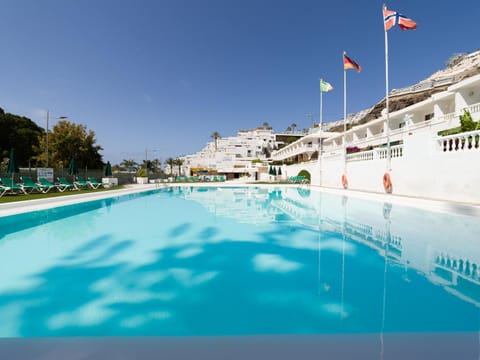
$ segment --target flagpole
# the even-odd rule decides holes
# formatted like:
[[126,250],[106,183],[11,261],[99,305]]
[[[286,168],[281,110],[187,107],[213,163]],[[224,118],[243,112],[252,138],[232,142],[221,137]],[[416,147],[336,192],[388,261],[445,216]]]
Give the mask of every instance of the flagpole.
[[[343,135],[344,155],[344,175],[346,176],[346,128],[346,74],[345,65],[344,68],[344,108]],[[346,54],[345,50],[343,53],[343,56],[347,55]],[[343,64],[343,60],[342,58],[342,62]]]
[[323,121],[323,113],[322,92],[322,86],[321,86],[323,79],[320,79],[320,122],[319,127],[320,125],[320,130],[322,129]]
[[[391,147],[390,143],[389,110],[389,78],[388,55],[388,37],[386,28],[384,23],[385,43],[385,68],[386,74],[385,78],[386,84],[386,125],[387,147],[387,158],[386,171],[389,172],[391,171]],[[383,9],[385,9],[387,5],[383,4]],[[382,13],[383,15],[383,10]]]
[[319,83],[320,97],[320,120],[319,124],[320,132],[320,137],[319,142],[320,140],[319,148],[319,152],[318,156],[319,160],[319,166],[320,178],[319,185],[322,186],[322,179],[323,175],[322,166],[323,143],[322,137],[323,119],[323,103],[322,80],[321,78]]

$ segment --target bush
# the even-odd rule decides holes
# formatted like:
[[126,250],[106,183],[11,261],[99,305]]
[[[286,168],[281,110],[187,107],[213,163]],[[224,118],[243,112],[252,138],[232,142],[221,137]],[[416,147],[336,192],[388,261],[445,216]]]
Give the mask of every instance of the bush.
[[148,176],[147,172],[145,168],[140,168],[137,172],[137,177],[146,177]]
[[464,132],[472,131],[477,129],[478,125],[477,123],[473,121],[471,114],[466,110],[464,110],[464,114],[460,116],[461,131]]
[[305,170],[301,170],[298,174],[298,176],[302,176],[309,180],[309,181],[311,180],[311,176],[309,172]]
[[456,127],[458,128],[454,128],[440,131],[438,133],[439,136],[443,136],[454,135],[462,132],[461,128],[460,127]]
[[354,147],[347,147],[346,149],[346,153],[349,154],[353,153],[360,152],[360,148],[356,146],[352,146]]
[[480,129],[480,121],[478,122],[473,121],[471,114],[466,110],[464,110],[464,114],[460,116],[460,122],[461,126],[456,128],[449,129],[440,131],[438,133],[439,136],[444,136],[453,135],[465,132],[473,131],[479,129]]

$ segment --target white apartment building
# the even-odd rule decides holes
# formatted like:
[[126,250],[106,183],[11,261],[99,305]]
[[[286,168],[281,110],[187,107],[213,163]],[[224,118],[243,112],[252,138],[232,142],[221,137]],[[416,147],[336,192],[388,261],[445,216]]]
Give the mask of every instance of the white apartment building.
[[[281,145],[285,137],[294,137],[299,138],[303,135],[297,134],[275,134],[271,127],[258,127],[251,130],[239,130],[237,136],[221,137],[214,141],[208,142],[204,149],[194,154],[185,156],[184,158],[183,172],[188,175],[199,171],[204,172],[226,175],[228,179],[238,178],[244,176],[248,176],[254,179],[258,177],[258,173],[264,171],[266,167],[264,163],[270,159],[271,153]],[[260,162],[254,162],[254,160],[260,160]]]

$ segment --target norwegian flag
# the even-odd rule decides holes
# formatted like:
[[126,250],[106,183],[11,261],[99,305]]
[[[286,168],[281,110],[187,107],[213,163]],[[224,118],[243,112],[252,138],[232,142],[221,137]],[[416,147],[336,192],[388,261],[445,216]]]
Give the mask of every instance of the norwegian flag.
[[385,31],[389,31],[393,26],[398,25],[403,30],[416,30],[417,26],[416,22],[399,13],[395,11],[389,10],[384,6],[383,10]]

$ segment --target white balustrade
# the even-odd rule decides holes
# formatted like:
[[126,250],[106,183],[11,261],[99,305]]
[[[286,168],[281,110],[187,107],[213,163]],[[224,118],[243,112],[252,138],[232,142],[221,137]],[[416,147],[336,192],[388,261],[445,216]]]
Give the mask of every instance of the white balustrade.
[[442,252],[437,255],[435,259],[435,263],[463,277],[464,278],[473,280],[477,282],[480,280],[480,269],[479,264],[466,258],[448,254]]
[[396,145],[391,147],[391,157],[393,158],[402,157],[403,155],[403,145]]
[[368,151],[364,151],[355,153],[347,154],[346,159],[347,157],[347,161],[360,161],[373,160],[374,158],[374,150],[370,150]]
[[[384,147],[367,151],[359,152],[355,153],[347,154],[347,162],[358,161],[364,161],[382,159],[386,159],[388,156],[388,148]],[[391,158],[397,158],[403,156],[403,145],[399,145],[391,146],[390,150],[391,154]]]
[[437,140],[438,148],[441,152],[445,152],[478,151],[480,150],[480,130],[473,131],[457,134],[451,135],[438,137]]
[[476,104],[471,105],[464,109],[467,111],[471,114],[475,113],[480,112],[480,103],[476,103]]

